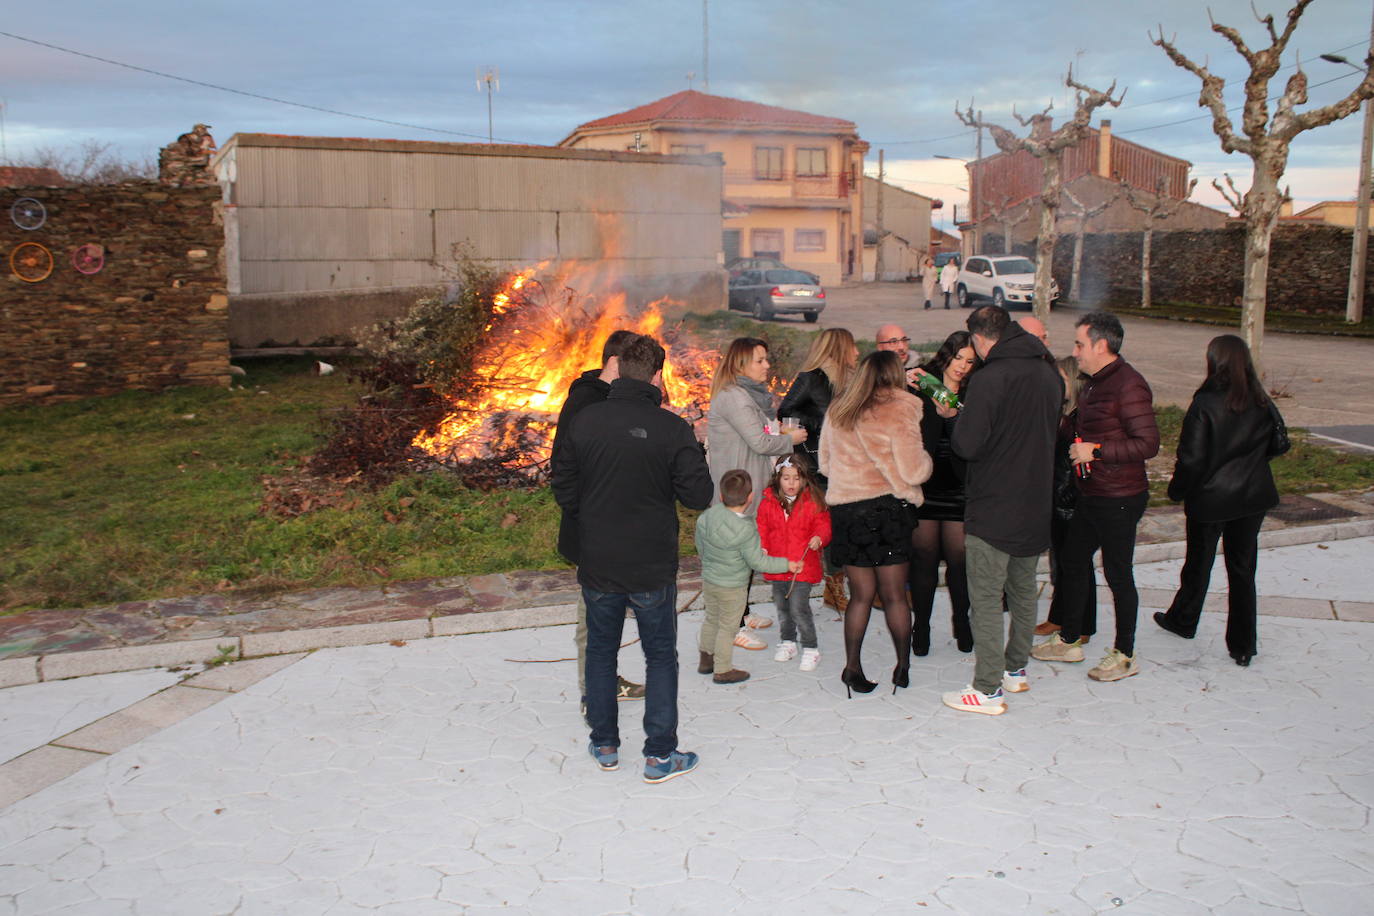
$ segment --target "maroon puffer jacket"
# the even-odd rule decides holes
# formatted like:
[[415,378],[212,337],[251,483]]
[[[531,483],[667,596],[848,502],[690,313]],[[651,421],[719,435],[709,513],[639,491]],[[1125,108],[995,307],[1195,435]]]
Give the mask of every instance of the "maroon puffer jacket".
[[1100,443],[1101,458],[1093,461],[1091,478],[1078,480],[1080,490],[1090,496],[1115,498],[1134,495],[1149,489],[1144,462],[1158,453],[1160,440],[1152,403],[1152,391],[1142,375],[1123,359],[1118,358],[1091,377],[1085,384],[1079,399],[1077,433],[1084,442]]

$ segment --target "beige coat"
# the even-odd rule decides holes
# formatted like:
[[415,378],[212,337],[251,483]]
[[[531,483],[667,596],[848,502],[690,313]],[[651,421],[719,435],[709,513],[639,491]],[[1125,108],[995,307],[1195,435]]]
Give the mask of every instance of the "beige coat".
[[830,478],[825,500],[832,505],[856,502],[890,494],[919,506],[924,501],[920,485],[930,477],[934,463],[923,445],[920,426],[923,406],[917,397],[905,391],[896,391],[862,414],[853,429],[842,429],[828,418],[822,429],[819,453],[820,470]]
[[791,436],[767,434],[763,427],[770,420],[745,389],[735,385],[725,389],[712,398],[708,408],[707,438],[708,442],[708,462],[714,490],[713,504],[719,502],[719,483],[724,474],[731,469],[742,469],[750,473],[755,498],[747,514],[752,518],[756,512],[759,496],[770,478],[776,457],[793,452]]

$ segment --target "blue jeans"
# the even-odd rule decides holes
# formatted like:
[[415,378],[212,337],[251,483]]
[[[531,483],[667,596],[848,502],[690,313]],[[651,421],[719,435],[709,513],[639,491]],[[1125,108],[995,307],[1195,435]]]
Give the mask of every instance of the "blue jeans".
[[591,725],[591,742],[597,746],[620,746],[617,700],[617,659],[626,611],[633,610],[646,662],[646,688],[643,725],[646,738],[643,750],[644,756],[665,757],[677,748],[677,688],[678,684],[676,582],[656,590],[630,594],[601,592],[584,586],[582,592],[587,609],[586,686],[587,718]]

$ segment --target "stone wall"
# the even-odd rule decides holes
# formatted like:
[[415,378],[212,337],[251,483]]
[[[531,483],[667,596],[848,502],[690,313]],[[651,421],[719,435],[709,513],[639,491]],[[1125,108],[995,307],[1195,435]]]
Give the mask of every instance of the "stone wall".
[[[0,191],[0,292],[0,403],[64,400],[131,389],[155,390],[174,385],[227,383],[229,378],[228,303],[223,257],[224,235],[218,187],[174,188],[150,180],[103,186],[17,188]],[[52,252],[52,273],[40,282],[25,282],[10,269],[10,254],[23,242],[37,243]],[[10,206],[21,196],[39,200],[47,210],[46,222],[34,231],[21,230],[10,217]],[[104,265],[96,274],[82,274],[73,265],[73,251],[86,244],[104,246]],[[34,277],[42,263],[24,269]]]
[[[1350,229],[1335,226],[1279,224],[1271,245],[1267,307],[1273,310],[1344,314],[1348,285],[1352,237]],[[1218,306],[1239,306],[1243,290],[1244,228],[1236,226],[1218,230],[1155,232],[1152,239],[1151,274],[1152,297],[1156,303],[1185,302]],[[1141,232],[1087,234],[1084,238],[1082,292],[1083,302],[1104,307],[1140,304]],[[1054,275],[1067,295],[1071,276],[1073,236],[1060,236],[1055,250]],[[1374,301],[1374,246],[1366,269],[1366,298]],[[1033,245],[1016,244],[1015,252],[1034,258]],[[1001,252],[1001,238],[990,238],[989,251]]]

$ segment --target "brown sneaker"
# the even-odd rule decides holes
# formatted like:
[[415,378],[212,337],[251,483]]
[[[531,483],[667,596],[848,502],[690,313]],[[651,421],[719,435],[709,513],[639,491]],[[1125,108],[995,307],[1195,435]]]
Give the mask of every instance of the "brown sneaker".
[[750,674],[745,671],[737,669],[733,669],[727,672],[715,674],[712,681],[717,684],[733,684],[742,682],[750,678]]
[[713,655],[708,653],[699,651],[699,664],[697,670],[699,674],[708,675],[713,673]]
[[1058,632],[1062,629],[1060,625],[1051,622],[1047,620],[1036,625],[1033,632],[1037,636],[1046,636]]

